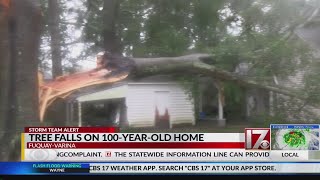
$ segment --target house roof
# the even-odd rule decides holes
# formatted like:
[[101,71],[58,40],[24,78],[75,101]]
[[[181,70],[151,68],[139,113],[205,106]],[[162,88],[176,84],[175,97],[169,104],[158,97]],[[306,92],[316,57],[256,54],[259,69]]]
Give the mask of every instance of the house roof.
[[314,50],[318,51],[319,53],[320,49],[320,38],[319,34],[320,30],[320,11],[318,7],[316,8],[312,8],[314,9],[309,11],[314,13],[310,14],[310,18],[301,26],[295,30],[295,32],[299,37],[305,41],[314,48]]
[[86,102],[104,100],[113,99],[122,98],[126,97],[128,89],[128,85],[122,85],[120,86],[111,88],[98,91],[84,95],[80,96],[79,96],[75,99],[79,102]]
[[149,82],[153,83],[154,82],[160,83],[161,82],[170,82],[175,81],[172,75],[167,75],[167,74],[165,75],[161,74],[159,75],[155,75],[142,78],[138,79],[137,79],[133,82],[145,82],[145,83]]
[[103,84],[99,84],[92,86],[85,87],[80,89],[78,89],[72,92],[69,96],[65,97],[66,101],[69,102],[77,101],[79,97],[86,96],[97,92],[101,92],[107,90],[119,87],[125,85],[127,85],[128,81],[124,80],[121,80],[117,82]]
[[[97,95],[99,95],[101,101],[101,99],[105,99],[120,98],[120,96],[111,94],[108,93],[110,92],[118,89],[120,88],[121,90],[124,86],[127,87],[126,85],[134,84],[137,85],[142,84],[140,85],[155,84],[167,84],[176,83],[172,77],[173,76],[167,75],[152,75],[154,76],[150,76],[138,79],[124,79],[116,82],[85,87],[80,89],[78,89],[68,96],[67,95],[66,100],[69,102],[76,101],[87,101],[87,99],[85,100],[81,97],[90,97],[95,94],[98,93]],[[103,98],[100,93],[100,92],[105,92],[103,93],[109,94],[107,98],[103,94]],[[124,94],[122,93],[121,97],[124,97]],[[97,100],[99,99],[94,99]]]
[[[320,31],[320,11],[318,7],[313,7],[311,6],[305,10],[306,12],[306,16],[309,18],[294,30],[295,34],[307,44],[312,48],[313,54],[316,57],[320,57],[320,35],[319,37]],[[284,79],[279,79],[279,81],[281,85],[288,88],[299,89],[303,88],[305,84],[305,75],[310,71],[312,67],[308,65],[309,66],[307,66],[303,68],[299,68],[291,75]]]
[[[48,106],[53,103],[56,99],[61,98],[65,99],[68,101],[72,101],[76,100],[81,101],[86,101],[97,100],[99,97],[104,99],[109,98],[116,98],[123,97],[125,93],[125,89],[120,87],[125,84],[132,83],[166,83],[174,81],[171,75],[158,75],[132,80],[126,80],[126,77],[130,74],[126,73],[106,78],[104,77],[110,72],[106,69],[93,69],[91,70],[68,75],[61,76],[51,81],[47,82],[40,82],[39,93],[40,116],[40,120],[42,121],[46,110]],[[116,91],[120,88],[121,90],[121,94]]]
[[64,98],[68,97],[72,93],[80,89],[85,88],[96,85],[108,84],[120,81],[128,76],[128,73],[124,73],[115,76],[111,76],[107,78],[105,76],[110,72],[106,69],[95,69],[91,70],[68,75],[62,76],[59,77],[50,82],[39,82],[39,107],[40,119],[42,122],[46,110],[48,106],[52,103],[58,98]]

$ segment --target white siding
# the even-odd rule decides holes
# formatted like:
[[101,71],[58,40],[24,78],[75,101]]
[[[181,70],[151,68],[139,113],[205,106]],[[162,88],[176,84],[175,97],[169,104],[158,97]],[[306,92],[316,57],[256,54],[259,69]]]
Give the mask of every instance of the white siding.
[[172,86],[172,90],[170,94],[170,102],[171,108],[170,119],[172,123],[172,124],[191,123],[194,125],[195,124],[194,109],[194,104],[187,93],[186,94],[185,90],[180,87],[176,85],[177,86]]
[[159,84],[151,83],[132,83],[128,85],[128,93],[126,99],[127,110],[127,114],[129,126],[136,127],[140,127],[155,126],[155,93],[158,91],[167,91],[169,94],[169,98],[168,109],[170,117],[170,125],[185,123],[190,123],[195,124],[194,111],[194,106],[189,97],[181,87],[175,84],[169,83],[157,83]]
[[304,82],[304,78],[306,71],[308,71],[307,67],[306,69],[300,69],[296,71],[293,75],[288,76],[286,80],[280,80],[280,84],[285,87],[288,88],[300,89],[303,88],[305,83]]
[[154,118],[154,108],[153,99],[154,101],[153,95],[154,87],[151,85],[135,85],[129,84],[128,87],[128,93],[126,99],[127,113],[127,117],[129,125],[129,126],[138,127],[142,127],[153,126],[155,125]]

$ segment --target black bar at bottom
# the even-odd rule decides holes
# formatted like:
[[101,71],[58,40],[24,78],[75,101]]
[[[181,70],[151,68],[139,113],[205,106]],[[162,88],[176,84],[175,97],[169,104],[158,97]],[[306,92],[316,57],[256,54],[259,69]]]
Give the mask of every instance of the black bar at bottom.
[[36,172],[41,173],[89,173],[90,169],[88,168],[36,168]]

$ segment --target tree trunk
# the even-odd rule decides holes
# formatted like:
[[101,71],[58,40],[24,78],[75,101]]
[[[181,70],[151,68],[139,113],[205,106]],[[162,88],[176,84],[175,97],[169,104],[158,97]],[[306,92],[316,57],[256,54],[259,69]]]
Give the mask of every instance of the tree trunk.
[[120,1],[118,0],[104,0],[103,11],[103,25],[104,23],[103,34],[104,48],[105,50],[110,52],[113,54],[121,54],[120,41],[120,40],[117,34],[117,25],[116,23],[118,19]]
[[213,78],[225,81],[231,81],[243,87],[248,87],[259,88],[278,93],[292,97],[295,97],[300,99],[304,99],[305,97],[292,90],[289,90],[279,86],[272,86],[251,80],[245,79],[238,75],[221,69],[216,68],[214,65],[210,65],[203,62],[203,61],[213,57],[208,54],[193,54],[184,56],[176,57],[170,57],[148,58],[133,58],[134,63],[135,61],[136,68],[133,74],[139,77],[146,76],[163,73],[191,73],[201,74],[213,77]]
[[62,37],[59,24],[60,24],[60,12],[59,1],[57,0],[49,0],[48,3],[48,17],[49,21],[48,23],[49,31],[51,38],[51,47],[52,67],[52,77],[55,78],[62,75],[63,74],[62,65],[62,58],[61,47]]
[[38,101],[38,85],[37,79],[38,57],[40,34],[41,18],[40,3],[36,0],[27,0],[23,1],[17,0],[12,0],[8,8],[9,16],[5,21],[0,23],[8,24],[8,26],[0,26],[1,31],[8,32],[8,46],[2,45],[0,51],[7,49],[9,53],[9,58],[7,58],[10,63],[6,67],[9,71],[6,76],[9,81],[4,88],[8,90],[7,99],[1,98],[1,104],[9,107],[3,120],[5,129],[4,135],[1,139],[1,144],[6,145],[0,147],[1,157],[0,155],[1,161],[13,161],[18,160],[20,153],[20,135],[26,126],[39,126]]
[[[5,132],[7,123],[9,109],[9,105],[10,99],[8,98],[9,96],[9,80],[10,58],[9,48],[10,44],[9,39],[9,10],[8,5],[5,0],[0,0],[0,58],[1,56],[0,65],[0,82],[1,86],[0,91],[0,141],[4,136]],[[3,152],[1,150],[0,152],[0,159],[1,161],[1,156]]]

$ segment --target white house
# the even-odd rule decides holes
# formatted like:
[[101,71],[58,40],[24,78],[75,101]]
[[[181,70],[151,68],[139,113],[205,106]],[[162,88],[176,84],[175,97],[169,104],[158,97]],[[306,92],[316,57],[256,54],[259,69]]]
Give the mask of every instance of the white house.
[[[85,93],[79,93],[72,96],[67,103],[67,121],[71,122],[80,126],[89,126],[106,125],[111,123],[119,125],[121,127],[157,127],[159,126],[171,128],[176,125],[185,124],[195,125],[194,103],[192,99],[183,87],[178,83],[166,80],[163,78],[158,76],[144,79],[139,81],[122,82],[116,83],[110,86],[92,90],[86,90]],[[99,109],[101,117],[95,122],[92,117],[87,117],[85,116]]]

